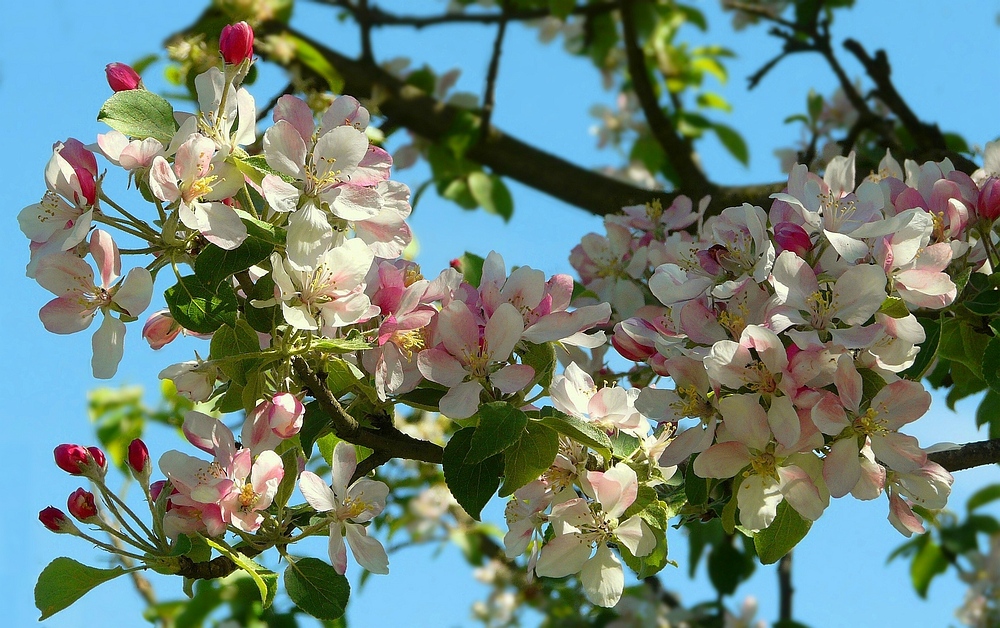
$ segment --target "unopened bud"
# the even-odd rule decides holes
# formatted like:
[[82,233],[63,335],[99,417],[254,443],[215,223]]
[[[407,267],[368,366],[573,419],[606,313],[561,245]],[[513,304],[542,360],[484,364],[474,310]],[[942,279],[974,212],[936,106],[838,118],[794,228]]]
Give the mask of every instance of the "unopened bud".
[[107,469],[107,462],[106,457],[103,451],[97,447],[88,447],[87,450],[91,455],[94,462],[99,469],[101,475],[103,476]]
[[655,342],[658,335],[653,325],[641,318],[633,317],[616,324],[612,338],[612,343],[616,350],[625,358],[636,362],[645,361],[656,352]]
[[167,484],[167,480],[158,480],[158,481],[151,483],[149,487],[150,497],[154,502],[157,501],[161,492]]
[[305,409],[300,400],[290,393],[281,393],[275,395],[268,410],[269,426],[274,434],[284,439],[290,438],[298,433],[302,426]]
[[147,447],[142,440],[137,438],[131,441],[128,447],[127,457],[128,463],[136,479],[143,483],[147,480],[151,471],[151,466],[150,459]]
[[219,40],[219,48],[225,62],[231,65],[238,65],[252,58],[254,38],[253,30],[244,20],[235,24],[228,25],[223,28]]
[[63,444],[56,447],[54,451],[54,456],[56,464],[59,468],[73,475],[83,475],[87,464],[90,458],[90,454],[86,448],[80,445],[70,444]]
[[162,310],[151,315],[147,320],[142,331],[142,335],[149,344],[152,349],[157,350],[169,343],[173,341],[182,330],[182,326],[176,322],[170,314],[168,310]]
[[67,506],[70,513],[79,520],[83,522],[87,522],[91,519],[97,516],[97,509],[94,494],[82,488],[79,488],[70,495],[67,502]]
[[138,89],[142,87],[141,76],[128,64],[117,62],[106,65],[105,69],[107,80],[109,85],[114,92],[128,91]]
[[774,226],[774,231],[775,241],[782,251],[790,251],[803,258],[812,247],[812,243],[808,233],[800,226],[794,223],[786,222],[781,222]]
[[978,215],[982,218],[992,221],[1000,217],[1000,178],[996,177],[989,177],[982,185],[980,189],[976,207]]
[[64,512],[57,508],[50,506],[40,511],[38,517],[40,522],[48,529],[57,533],[72,533],[77,530],[75,524],[68,518]]

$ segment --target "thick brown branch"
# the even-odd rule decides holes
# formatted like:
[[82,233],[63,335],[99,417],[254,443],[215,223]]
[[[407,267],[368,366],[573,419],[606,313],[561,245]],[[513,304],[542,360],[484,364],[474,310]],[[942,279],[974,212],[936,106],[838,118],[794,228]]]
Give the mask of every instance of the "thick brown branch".
[[[447,24],[494,24],[504,21],[523,21],[540,19],[551,15],[551,10],[547,8],[512,10],[505,17],[503,13],[452,13],[428,16],[408,16],[389,13],[376,8],[369,8],[362,17],[359,8],[347,0],[312,0],[320,4],[327,4],[341,7],[352,13],[359,22],[363,19],[372,27],[393,26],[403,26],[417,28]],[[616,2],[603,2],[586,4],[574,7],[569,13],[572,15],[594,16],[610,12],[616,8]]]
[[294,370],[329,418],[332,428],[338,437],[346,441],[372,449],[379,456],[376,460],[386,457],[408,459],[437,464],[442,461],[443,449],[437,444],[416,439],[396,429],[390,421],[381,421],[373,428],[363,426],[343,408],[334,395],[303,358],[296,356],[291,360]]
[[966,444],[957,449],[936,452],[929,454],[928,458],[951,472],[992,464],[1000,463],[1000,439],[991,439],[993,440],[975,442]]
[[693,153],[690,146],[677,132],[672,122],[663,111],[651,82],[644,54],[639,43],[635,25],[635,16],[632,10],[633,0],[620,0],[624,44],[631,83],[652,132],[654,136],[663,148],[670,163],[677,174],[680,188],[688,190],[691,195],[698,197],[711,191],[712,186],[693,158]]

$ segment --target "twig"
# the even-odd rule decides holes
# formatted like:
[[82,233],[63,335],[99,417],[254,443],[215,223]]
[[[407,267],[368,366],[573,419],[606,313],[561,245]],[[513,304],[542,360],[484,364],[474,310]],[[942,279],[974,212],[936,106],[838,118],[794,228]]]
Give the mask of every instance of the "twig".
[[627,60],[628,70],[632,85],[651,130],[654,136],[663,148],[671,165],[677,174],[679,182],[678,187],[685,188],[695,199],[711,191],[713,186],[695,162],[689,145],[677,132],[672,122],[662,110],[657,96],[650,81],[644,53],[640,47],[635,26],[635,17],[632,10],[633,0],[620,0],[620,8],[622,16],[623,39]]
[[277,94],[269,101],[265,107],[258,112],[256,120],[257,124],[261,123],[274,108],[282,96],[287,95],[294,94],[294,87],[292,83],[288,83],[282,91]]
[[479,133],[481,141],[486,139],[489,133],[490,122],[495,104],[495,86],[498,74],[500,57],[502,53],[502,44],[506,33],[508,6],[506,0],[502,4],[502,18],[499,23],[487,74]]
[[997,463],[1000,463],[1000,439],[992,439],[987,441],[981,441],[966,444],[957,449],[940,451],[929,454],[928,458],[951,472]]
[[779,560],[777,567],[777,572],[779,588],[779,622],[792,622],[792,600],[794,592],[794,588],[792,582],[792,551],[790,551]]
[[[526,21],[544,18],[551,15],[551,10],[547,8],[512,10],[506,14],[502,13],[451,13],[429,16],[408,16],[389,13],[375,7],[367,9],[366,20],[371,27],[396,26],[412,27],[419,29],[430,26],[465,23],[482,24],[495,24],[505,21]],[[570,11],[570,15],[593,16],[611,12],[616,8],[616,3],[609,1],[576,6]],[[326,4],[340,7],[348,11],[357,19],[361,8],[345,0],[311,0],[319,4]]]
[[371,31],[372,25],[371,10],[368,5],[368,0],[358,0],[357,10],[355,16],[359,24],[361,37],[361,58],[363,61],[374,62],[371,40]]

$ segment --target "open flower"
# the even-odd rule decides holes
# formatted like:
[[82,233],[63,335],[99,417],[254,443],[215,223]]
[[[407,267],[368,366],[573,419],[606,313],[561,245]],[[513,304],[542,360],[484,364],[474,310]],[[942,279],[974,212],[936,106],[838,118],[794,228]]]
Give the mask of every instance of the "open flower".
[[332,488],[314,473],[305,471],[300,474],[299,486],[307,502],[319,512],[325,512],[330,524],[329,556],[332,564],[338,573],[345,574],[347,566],[347,558],[344,540],[345,536],[357,561],[363,567],[376,574],[388,574],[388,557],[381,543],[368,535],[363,525],[382,512],[389,489],[384,483],[366,478],[360,478],[349,486],[348,482],[356,470],[357,462],[354,446],[344,442],[338,442],[333,453],[333,483]]

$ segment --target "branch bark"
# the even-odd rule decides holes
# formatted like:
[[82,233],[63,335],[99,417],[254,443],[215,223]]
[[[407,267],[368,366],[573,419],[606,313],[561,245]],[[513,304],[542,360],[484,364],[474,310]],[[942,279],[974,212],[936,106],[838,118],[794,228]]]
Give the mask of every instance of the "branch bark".
[[928,455],[929,459],[939,464],[950,472],[958,471],[990,464],[1000,463],[1000,439],[990,439],[992,440],[969,443],[955,449],[935,452]]
[[793,553],[790,551],[780,559],[777,566],[777,572],[779,587],[779,622],[793,622],[792,602],[794,591],[794,587],[792,583],[792,559]]
[[[410,16],[394,14],[375,8],[368,8],[363,18],[371,27],[397,26],[410,27],[418,29],[433,26],[448,24],[494,24],[503,21],[524,21],[545,18],[553,13],[547,8],[512,10],[505,16],[501,13],[451,13],[427,16]],[[616,8],[616,3],[612,1],[586,4],[577,6],[570,11],[571,15],[592,16],[610,12]],[[350,12],[360,22],[360,9],[347,0],[312,0],[320,4],[326,4],[340,7]]]

